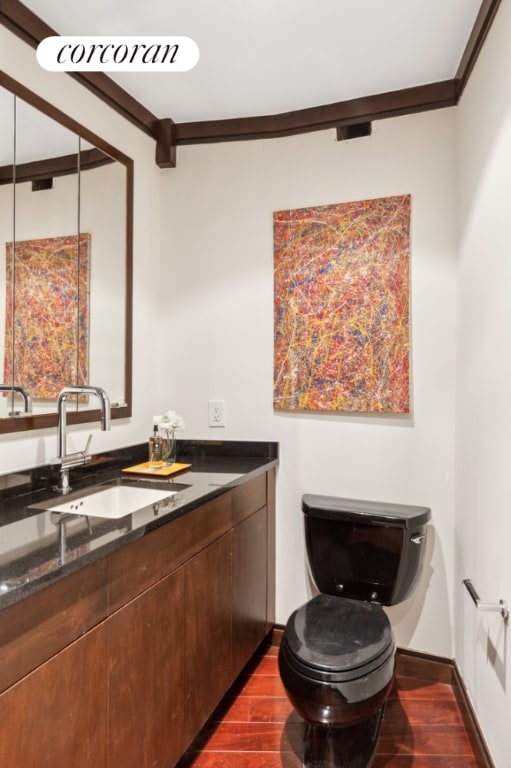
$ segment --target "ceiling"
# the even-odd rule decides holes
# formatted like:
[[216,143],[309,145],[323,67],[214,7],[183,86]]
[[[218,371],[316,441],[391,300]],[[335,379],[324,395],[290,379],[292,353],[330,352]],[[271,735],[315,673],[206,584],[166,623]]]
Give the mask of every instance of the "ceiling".
[[299,0],[125,0],[23,0],[23,4],[61,35],[185,35],[195,40],[200,50],[199,64],[189,72],[107,74],[158,118],[170,118],[178,123],[271,115],[380,94],[454,79],[483,1],[477,0]]

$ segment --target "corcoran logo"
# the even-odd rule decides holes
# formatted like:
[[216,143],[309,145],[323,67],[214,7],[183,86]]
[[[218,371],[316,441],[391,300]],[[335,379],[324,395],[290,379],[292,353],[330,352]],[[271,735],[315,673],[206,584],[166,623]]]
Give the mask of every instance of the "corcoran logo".
[[40,66],[49,71],[148,71],[183,72],[192,69],[199,61],[199,48],[191,38],[180,36],[175,37],[135,36],[52,36],[40,41],[37,50],[37,59]]

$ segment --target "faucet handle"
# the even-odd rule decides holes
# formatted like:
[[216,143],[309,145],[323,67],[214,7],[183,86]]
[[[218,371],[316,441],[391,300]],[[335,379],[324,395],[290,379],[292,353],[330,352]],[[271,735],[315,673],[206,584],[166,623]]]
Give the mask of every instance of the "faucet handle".
[[91,433],[88,438],[86,445],[86,446],[83,452],[84,454],[88,454],[93,436],[92,433]]

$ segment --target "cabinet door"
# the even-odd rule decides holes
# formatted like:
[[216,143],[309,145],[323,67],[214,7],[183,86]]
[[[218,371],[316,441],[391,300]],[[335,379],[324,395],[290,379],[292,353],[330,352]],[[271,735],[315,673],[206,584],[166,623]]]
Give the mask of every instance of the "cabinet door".
[[185,565],[185,714],[186,722],[185,726],[187,746],[196,735],[227,691],[232,681],[231,672],[231,534],[226,534],[202,551]]
[[0,695],[0,765],[8,768],[106,768],[107,724],[107,627],[103,624],[89,632]]
[[0,630],[0,691],[5,690],[64,649],[106,618],[108,611],[108,589],[106,560],[92,564],[60,580],[1,611]]
[[233,529],[232,534],[233,541],[232,570],[233,592],[232,625],[232,635],[233,649],[232,653],[233,677],[237,676],[266,635],[267,625],[267,509],[263,507]]
[[156,584],[110,617],[108,621],[109,669],[109,732],[110,768],[171,768],[184,751],[182,721],[183,709],[183,572],[180,568]]

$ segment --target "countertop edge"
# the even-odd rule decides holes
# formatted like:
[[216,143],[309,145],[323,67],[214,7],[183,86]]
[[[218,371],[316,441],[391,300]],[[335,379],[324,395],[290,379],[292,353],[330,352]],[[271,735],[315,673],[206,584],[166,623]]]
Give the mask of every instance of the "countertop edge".
[[[189,485],[196,493],[190,492],[176,508],[160,517],[143,522],[134,529],[121,534],[112,540],[67,562],[56,566],[46,573],[39,574],[0,594],[0,610],[13,606],[55,584],[73,574],[152,532],[171,523],[177,519],[209,501],[222,495],[247,482],[251,479],[278,466],[278,450],[275,456],[240,457],[235,456],[225,459],[224,469],[231,468],[230,474],[238,476],[221,485],[214,484],[205,491],[200,485],[195,486]],[[214,457],[209,463],[207,456],[203,455],[200,461],[196,461],[202,471],[193,473],[193,456],[191,470],[167,479],[163,478],[160,482],[169,486],[186,484],[187,475],[201,474],[205,477],[215,477],[221,473],[207,470],[208,462],[213,469],[219,467]],[[117,478],[125,480],[134,480],[122,474],[122,467],[104,473],[105,481]],[[9,581],[8,565],[0,564],[0,584],[21,578],[14,574]],[[98,483],[98,475],[94,474],[88,479],[80,481],[79,486],[83,490]],[[253,462],[253,467],[247,471],[237,472],[236,467]],[[15,565],[20,561],[13,561],[11,572],[16,575]],[[179,461],[187,460],[180,456]],[[27,518],[21,515],[20,521]],[[28,503],[27,509],[33,509]]]

